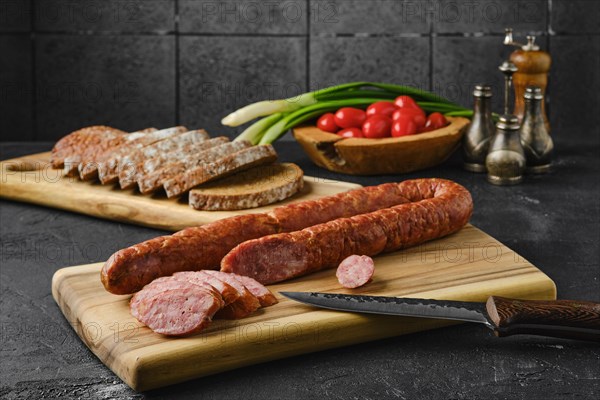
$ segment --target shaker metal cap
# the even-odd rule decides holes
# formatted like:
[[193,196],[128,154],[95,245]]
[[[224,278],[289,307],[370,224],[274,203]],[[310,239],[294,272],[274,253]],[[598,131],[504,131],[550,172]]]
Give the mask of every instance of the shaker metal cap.
[[506,115],[501,115],[498,122],[495,126],[499,129],[508,130],[518,130],[520,127],[518,118],[514,115],[510,114],[504,114]]
[[479,84],[477,85],[476,85],[473,92],[473,96],[478,97],[485,97],[487,98],[492,97],[492,91],[491,86],[483,84]]
[[543,96],[541,88],[537,86],[528,86],[525,90],[524,98],[527,99],[534,99],[539,100],[543,99]]
[[513,73],[518,71],[518,69],[515,65],[515,64],[509,61],[505,61],[497,68],[506,75],[512,76]]

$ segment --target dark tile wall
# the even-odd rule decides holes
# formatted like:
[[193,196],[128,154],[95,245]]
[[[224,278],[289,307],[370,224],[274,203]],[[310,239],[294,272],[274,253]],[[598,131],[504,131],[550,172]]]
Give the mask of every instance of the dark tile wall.
[[382,81],[409,84],[437,92],[467,106],[471,104],[472,85],[484,81],[494,86],[494,106],[499,112],[501,103],[502,77],[496,68],[512,50],[502,46],[503,27],[513,27],[518,38],[534,32],[543,48],[551,51],[553,62],[547,99],[554,136],[557,141],[599,142],[600,131],[600,0],[257,0],[0,0],[0,140],[53,140],[83,125],[106,124],[130,131],[149,126],[164,127],[176,124],[207,128],[214,134],[234,135],[243,128],[223,128],[219,121],[228,111],[260,99],[290,97],[308,90],[352,80]]

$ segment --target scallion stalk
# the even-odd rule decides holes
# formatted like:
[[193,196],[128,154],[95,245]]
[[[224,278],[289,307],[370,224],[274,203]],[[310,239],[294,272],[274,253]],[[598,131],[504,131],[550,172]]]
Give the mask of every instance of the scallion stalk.
[[221,122],[224,125],[235,127],[259,117],[266,116],[276,113],[291,112],[312,104],[317,102],[313,93],[306,93],[299,96],[287,99],[276,100],[270,101],[268,100],[250,104],[237,110],[223,118]]
[[270,115],[274,113],[280,113],[293,112],[321,101],[330,101],[349,98],[372,98],[376,101],[383,99],[392,99],[400,95],[410,95],[416,100],[455,105],[450,101],[427,91],[407,86],[373,82],[352,82],[309,92],[292,98],[269,101],[262,101],[240,108],[222,119],[223,124],[229,126],[239,126],[256,118]]
[[249,141],[254,145],[258,144],[263,135],[266,131],[269,128],[282,118],[286,114],[282,113],[276,113],[269,116],[263,118],[251,125],[247,128],[239,135],[233,141],[238,141],[245,140]]

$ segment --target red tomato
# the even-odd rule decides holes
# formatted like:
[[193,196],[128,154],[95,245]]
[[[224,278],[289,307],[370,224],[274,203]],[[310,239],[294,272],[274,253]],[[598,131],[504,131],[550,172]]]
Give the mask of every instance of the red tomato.
[[378,138],[389,137],[391,132],[392,120],[388,117],[384,115],[373,115],[369,116],[362,126],[362,130],[366,138]]
[[407,115],[411,116],[414,120],[418,130],[422,129],[425,125],[427,119],[424,111],[420,108],[402,108],[395,111],[392,116],[393,121],[397,120],[402,116]]
[[323,114],[318,120],[317,123],[317,127],[322,130],[326,132],[335,133],[339,130],[339,128],[335,122],[335,117],[333,113],[325,113],[327,114]]
[[403,115],[393,122],[391,133],[393,137],[398,137],[416,134],[417,132],[417,127],[415,122],[413,118],[409,115]]
[[395,99],[394,104],[397,108],[419,108],[419,107],[413,99],[409,96],[405,95],[400,95],[402,96],[399,96]]
[[426,132],[435,130],[443,127],[447,125],[449,123],[446,119],[442,114],[438,112],[434,112],[428,116],[427,121],[424,128],[423,127],[422,132]]
[[374,115],[384,115],[390,118],[396,109],[393,103],[386,101],[379,101],[372,104],[367,108],[366,113],[367,117]]
[[362,133],[361,129],[354,127],[350,127],[352,128],[347,128],[340,130],[337,134],[345,138],[363,138],[364,136],[363,131]]
[[335,114],[335,122],[339,128],[348,128],[355,127],[360,128],[366,119],[366,115],[365,111],[355,108],[349,107],[345,107],[338,110]]

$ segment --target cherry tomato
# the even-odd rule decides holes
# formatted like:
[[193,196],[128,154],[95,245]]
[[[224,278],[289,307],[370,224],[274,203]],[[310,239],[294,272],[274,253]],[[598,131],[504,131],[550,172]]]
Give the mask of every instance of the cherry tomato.
[[338,110],[335,114],[335,122],[338,127],[343,128],[348,128],[355,127],[360,128],[366,119],[366,115],[365,111],[355,108],[349,107],[345,107]]
[[386,101],[379,101],[372,104],[367,108],[366,113],[367,117],[374,115],[384,115],[390,118],[396,109],[393,103]]
[[404,115],[393,121],[391,133],[393,137],[398,137],[416,134],[417,132],[417,127],[415,122],[413,118],[409,115]]
[[449,123],[446,119],[442,114],[438,112],[434,112],[428,116],[427,121],[424,128],[423,127],[422,132],[426,132],[435,130],[443,127],[447,125]]
[[321,116],[317,121],[317,127],[322,130],[326,132],[335,133],[339,130],[339,128],[335,122],[335,117],[333,113],[326,113]]
[[427,119],[424,111],[420,108],[402,108],[395,111],[392,116],[392,120],[395,121],[402,116],[407,115],[411,116],[414,120],[418,130],[424,128]]
[[399,96],[395,99],[394,104],[397,108],[419,108],[419,107],[413,99],[409,96],[405,95],[400,95],[402,96]]
[[384,115],[373,115],[369,116],[362,126],[362,130],[366,138],[380,138],[389,137],[391,132],[392,120],[388,117]]
[[352,128],[345,128],[337,132],[337,134],[345,138],[361,138],[365,137],[361,129],[354,127],[350,127]]

